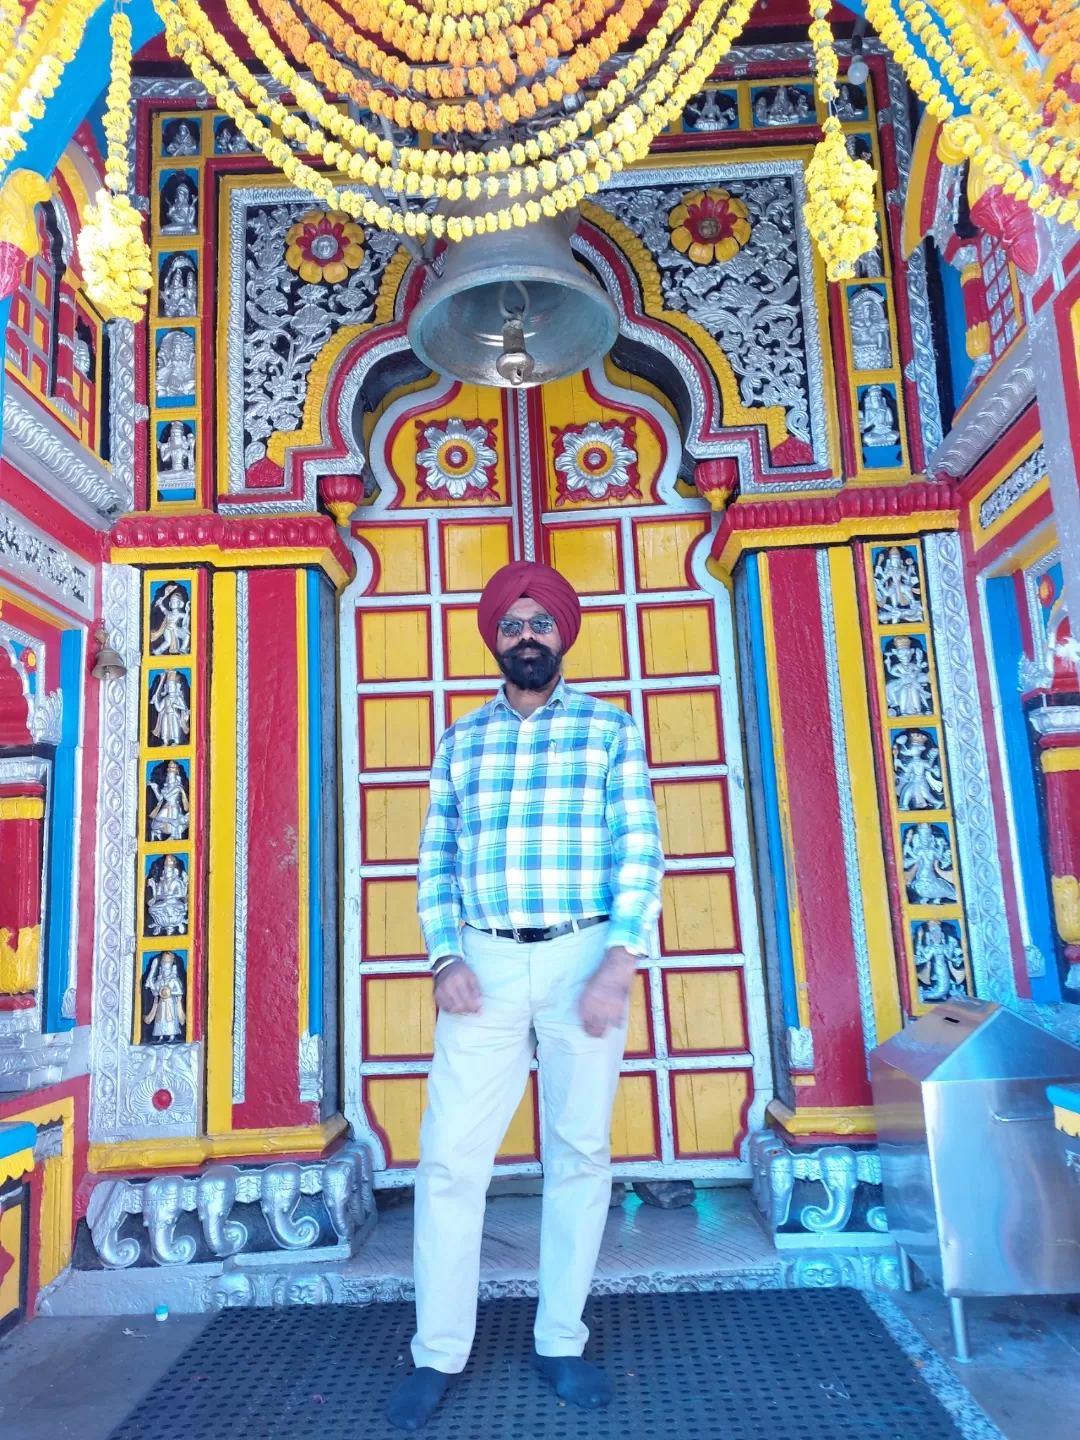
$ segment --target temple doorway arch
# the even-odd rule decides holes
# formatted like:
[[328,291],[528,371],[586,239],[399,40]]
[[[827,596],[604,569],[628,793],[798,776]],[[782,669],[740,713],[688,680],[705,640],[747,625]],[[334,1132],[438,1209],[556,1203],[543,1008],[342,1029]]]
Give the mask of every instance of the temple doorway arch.
[[[574,378],[526,392],[481,389],[416,371],[405,341],[382,335],[378,357],[359,340],[364,357],[337,392],[337,415],[364,468],[364,501],[350,524],[358,575],[342,596],[340,617],[344,907],[342,1008],[343,1108],[357,1135],[373,1146],[377,1185],[409,1184],[415,1164],[435,1019],[415,908],[416,848],[426,803],[427,770],[442,728],[495,693],[500,677],[475,628],[475,606],[486,578],[508,558],[542,558],[566,573],[582,596],[585,624],[565,667],[571,682],[633,712],[645,736],[668,860],[663,914],[653,953],[635,979],[628,1044],[611,1133],[616,1173],[637,1178],[737,1178],[750,1174],[741,1154],[746,1135],[762,1124],[771,1089],[767,1016],[747,813],[731,596],[704,566],[718,514],[691,482],[679,408],[657,384],[606,359]],[[497,1174],[538,1174],[544,1162],[535,1070],[498,1156]]]

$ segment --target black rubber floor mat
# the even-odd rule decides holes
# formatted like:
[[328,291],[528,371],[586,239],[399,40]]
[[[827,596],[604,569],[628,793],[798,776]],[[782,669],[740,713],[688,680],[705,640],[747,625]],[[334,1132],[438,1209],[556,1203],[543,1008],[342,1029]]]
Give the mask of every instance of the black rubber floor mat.
[[[586,1413],[561,1404],[529,1364],[534,1300],[503,1300],[482,1305],[473,1356],[464,1376],[422,1433],[427,1440],[710,1440],[957,1440],[959,1430],[876,1316],[854,1290],[596,1296],[585,1315],[593,1333],[586,1354],[604,1367],[614,1383],[616,1398],[608,1411]],[[111,1440],[358,1440],[398,1440],[380,1412],[390,1389],[408,1369],[414,1307],[403,1303],[374,1306],[227,1310],[209,1325],[112,1436]]]

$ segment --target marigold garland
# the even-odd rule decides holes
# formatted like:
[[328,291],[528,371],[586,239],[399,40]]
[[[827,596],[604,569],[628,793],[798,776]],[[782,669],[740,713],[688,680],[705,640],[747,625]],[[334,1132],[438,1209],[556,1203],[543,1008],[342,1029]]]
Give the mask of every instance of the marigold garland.
[[86,23],[104,0],[39,0],[30,13],[16,0],[4,0],[0,40],[10,36],[10,41],[0,46],[3,63],[0,73],[0,174],[25,146],[23,137],[35,119],[43,118],[46,101],[55,93],[65,66],[73,59],[82,40]]
[[128,181],[128,145],[131,121],[131,25],[126,13],[117,9],[109,23],[112,42],[111,77],[103,126],[107,137],[106,178],[107,189],[98,192],[95,204],[87,204],[77,242],[87,292],[94,301],[111,315],[134,320],[142,318],[146,294],[153,284],[150,252],[144,236],[142,218],[134,208],[126,192]]
[[[576,205],[626,164],[645,155],[655,136],[678,117],[744,27],[750,8],[740,0],[706,0],[695,7],[687,0],[671,0],[642,45],[597,94],[584,101],[575,116],[555,122],[535,137],[480,153],[396,145],[388,135],[378,135],[331,104],[317,86],[299,76],[245,0],[226,0],[230,15],[274,80],[286,88],[323,129],[313,127],[272,97],[216,31],[196,0],[153,0],[165,24],[171,52],[180,56],[253,146],[288,177],[330,206],[384,229],[419,238],[446,236],[453,240],[524,225]],[[476,200],[484,196],[501,203],[486,214],[458,218],[407,207],[407,199]],[[341,189],[290,148],[288,139],[371,190]],[[286,139],[277,138],[256,112],[261,113]],[[606,127],[593,138],[585,138],[606,120]],[[303,59],[315,67],[309,45]],[[325,132],[350,141],[353,150]],[[285,0],[267,0],[266,9]],[[397,209],[387,201],[399,196]]]
[[854,277],[856,261],[878,243],[875,204],[876,171],[862,160],[854,159],[848,152],[844,130],[833,109],[838,93],[838,62],[828,18],[832,3],[815,2],[809,34],[814,47],[817,91],[829,111],[823,126],[824,136],[815,149],[806,173],[808,199],[803,208],[804,219],[826,265],[827,276],[830,282]]

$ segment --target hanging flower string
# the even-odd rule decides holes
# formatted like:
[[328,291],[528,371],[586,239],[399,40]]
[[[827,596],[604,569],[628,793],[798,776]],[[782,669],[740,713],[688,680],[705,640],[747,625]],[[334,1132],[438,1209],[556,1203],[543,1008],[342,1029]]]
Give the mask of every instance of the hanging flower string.
[[[390,133],[376,133],[331,104],[323,90],[298,74],[245,0],[226,0],[229,15],[269,73],[318,124],[314,127],[271,96],[213,26],[196,0],[154,0],[173,53],[181,57],[253,147],[291,180],[333,208],[394,233],[455,240],[523,225],[575,206],[626,165],[646,156],[655,136],[680,115],[744,28],[751,7],[740,0],[670,0],[639,48],[568,117],[560,105],[538,132],[480,152],[421,145],[418,131],[409,144],[397,144]],[[329,93],[348,93],[356,74],[338,58],[329,73],[319,76],[319,50],[286,0],[259,0],[286,31],[291,54],[310,66]],[[494,203],[487,213],[459,217],[409,206],[433,198],[452,202],[488,198]],[[344,188],[306,162],[286,141],[291,141],[366,188]],[[476,99],[459,102],[465,128],[481,133],[491,117]],[[470,23],[479,43],[488,31],[479,14]],[[399,0],[390,0],[388,14],[406,13]],[[411,129],[411,110],[398,128]],[[553,103],[548,79],[545,104]],[[260,114],[285,137],[275,135]]]
[[876,173],[870,165],[849,155],[842,125],[833,110],[838,94],[838,61],[827,17],[832,4],[816,1],[809,33],[814,46],[817,93],[827,108],[823,139],[816,146],[806,173],[808,200],[803,208],[805,221],[825,263],[829,281],[853,278],[857,259],[874,248],[877,242],[875,203]]
[[135,320],[142,318],[146,294],[152,286],[151,257],[144,235],[142,219],[128,197],[128,146],[131,122],[131,24],[125,12],[116,10],[109,25],[112,42],[111,73],[104,127],[108,143],[105,180],[108,188],[97,193],[96,204],[87,205],[77,243],[89,297],[114,316]]
[[43,118],[46,101],[55,93],[66,64],[75,57],[90,16],[98,9],[103,0],[39,0],[30,12],[17,0],[0,0],[0,175],[18,152],[26,148],[24,137],[34,120]]

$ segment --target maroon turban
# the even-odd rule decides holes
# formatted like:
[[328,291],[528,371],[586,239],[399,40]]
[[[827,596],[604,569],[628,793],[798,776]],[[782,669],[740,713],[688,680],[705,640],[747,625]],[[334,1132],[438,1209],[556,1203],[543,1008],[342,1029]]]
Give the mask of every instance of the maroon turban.
[[481,596],[477,617],[478,628],[487,647],[495,654],[499,622],[516,601],[527,596],[542,606],[556,620],[563,649],[568,650],[576,640],[581,626],[581,611],[578,597],[569,582],[558,572],[545,564],[529,561],[517,561],[503,566],[490,578]]

